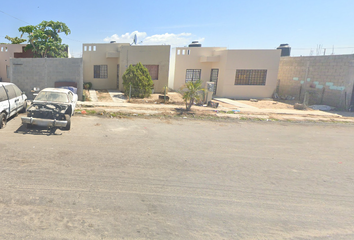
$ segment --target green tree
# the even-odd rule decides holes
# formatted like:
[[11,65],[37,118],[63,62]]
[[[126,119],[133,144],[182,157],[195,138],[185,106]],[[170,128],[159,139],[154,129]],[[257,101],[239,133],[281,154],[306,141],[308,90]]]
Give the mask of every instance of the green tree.
[[123,83],[124,91],[125,95],[129,95],[130,87],[130,85],[132,90],[131,95],[133,97],[138,97],[140,98],[149,97],[151,93],[151,89],[153,86],[153,82],[149,73],[148,69],[145,67],[139,62],[136,66],[130,65],[123,75],[122,77],[123,79]]
[[41,23],[35,26],[31,25],[20,27],[19,30],[22,34],[21,39],[24,34],[27,34],[29,44],[26,46],[25,50],[30,50],[34,53],[35,57],[39,57],[43,58],[45,57],[60,58],[64,58],[68,57],[67,50],[68,45],[62,44],[62,40],[59,35],[59,33],[63,33],[67,35],[71,33],[70,29],[68,28],[66,24],[58,21],[57,22],[51,21],[42,21]]
[[192,105],[195,101],[199,102],[202,99],[205,89],[202,88],[202,84],[201,80],[198,80],[194,82],[193,81],[187,82],[182,88],[182,90],[183,98],[186,104],[186,110],[188,111],[191,109]]
[[27,41],[28,40],[16,37],[12,38],[7,35],[6,34],[5,39],[6,39],[10,41],[12,45],[13,44],[20,44]]

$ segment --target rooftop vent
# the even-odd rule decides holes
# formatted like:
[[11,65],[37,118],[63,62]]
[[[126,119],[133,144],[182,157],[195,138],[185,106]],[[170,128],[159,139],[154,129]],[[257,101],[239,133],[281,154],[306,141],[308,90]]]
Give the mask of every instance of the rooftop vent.
[[291,48],[289,45],[290,44],[280,44],[280,46],[276,49],[281,49],[281,57],[290,56]]
[[202,45],[197,41],[192,41],[191,45],[190,43],[189,46],[190,47],[201,47]]

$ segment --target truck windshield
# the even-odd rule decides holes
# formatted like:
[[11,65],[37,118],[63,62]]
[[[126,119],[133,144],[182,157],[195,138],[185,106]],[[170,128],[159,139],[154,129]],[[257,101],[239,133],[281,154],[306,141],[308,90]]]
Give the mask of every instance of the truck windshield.
[[68,103],[68,99],[66,94],[65,93],[55,92],[43,91],[39,93],[35,99],[35,100],[42,101],[55,102]]

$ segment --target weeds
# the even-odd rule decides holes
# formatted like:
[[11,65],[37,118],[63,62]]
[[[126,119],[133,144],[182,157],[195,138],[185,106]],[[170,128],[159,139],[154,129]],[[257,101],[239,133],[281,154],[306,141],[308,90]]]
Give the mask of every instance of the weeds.
[[[279,118],[272,116],[268,118],[256,117],[240,115],[236,118],[226,115],[222,116],[218,116],[217,114],[203,114],[197,113],[190,111],[181,111],[177,109],[173,114],[166,113],[154,114],[148,114],[134,113],[115,111],[117,112],[107,112],[102,110],[88,109],[76,109],[75,113],[81,114],[84,110],[86,115],[92,115],[105,117],[110,118],[130,118],[137,117],[135,118],[156,119],[160,119],[189,120],[196,120],[219,121],[231,121],[235,122],[240,121],[263,122],[275,122],[298,123],[318,123],[341,124],[353,124],[353,122],[347,121],[338,121],[334,119],[328,119],[328,121],[322,119],[320,120],[315,120],[309,119],[303,120],[299,120]],[[233,110],[232,111],[224,112],[230,114],[234,114]]]

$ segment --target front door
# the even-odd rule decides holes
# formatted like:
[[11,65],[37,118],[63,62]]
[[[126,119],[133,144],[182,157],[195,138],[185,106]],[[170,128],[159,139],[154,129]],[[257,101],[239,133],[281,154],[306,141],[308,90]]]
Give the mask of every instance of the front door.
[[218,76],[219,69],[211,69],[210,81],[213,82],[214,82],[214,91],[213,95],[216,95],[217,88]]

